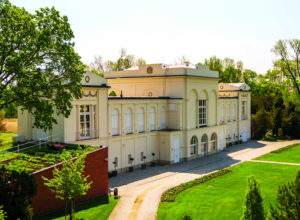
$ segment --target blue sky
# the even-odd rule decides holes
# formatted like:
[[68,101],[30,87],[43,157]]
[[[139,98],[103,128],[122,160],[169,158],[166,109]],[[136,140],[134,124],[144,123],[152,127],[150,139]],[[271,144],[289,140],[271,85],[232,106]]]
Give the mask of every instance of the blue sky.
[[24,7],[32,13],[41,7],[49,7],[53,6],[60,11],[62,15],[67,15],[75,35],[75,48],[85,63],[91,63],[95,54],[102,55],[105,60],[118,58],[120,47],[126,48],[128,54],[133,54],[137,57],[142,57],[149,63],[173,63],[184,54],[192,63],[203,62],[205,58],[215,55],[221,58],[228,57],[243,61],[245,67],[264,74],[272,65],[273,56],[271,49],[278,39],[300,38],[300,0],[294,0],[200,0],[125,0],[84,0],[13,0],[12,3]]

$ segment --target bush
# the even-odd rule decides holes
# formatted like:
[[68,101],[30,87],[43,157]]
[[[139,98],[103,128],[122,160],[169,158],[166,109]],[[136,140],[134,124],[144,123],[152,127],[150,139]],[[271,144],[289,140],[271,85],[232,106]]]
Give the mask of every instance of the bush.
[[228,169],[222,169],[218,171],[205,176],[191,181],[186,183],[181,184],[178,186],[172,188],[163,193],[161,200],[161,202],[174,202],[176,198],[177,194],[185,190],[195,186],[206,182],[212,179],[217,177],[222,176],[232,171]]

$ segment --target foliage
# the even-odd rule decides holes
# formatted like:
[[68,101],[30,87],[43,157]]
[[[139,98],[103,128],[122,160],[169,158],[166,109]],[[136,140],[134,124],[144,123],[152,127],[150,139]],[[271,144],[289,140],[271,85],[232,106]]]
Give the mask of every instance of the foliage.
[[56,120],[54,114],[54,108],[56,114],[62,114],[67,118],[71,111],[71,102],[74,97],[76,99],[81,97],[81,89],[80,82],[85,70],[80,60],[80,56],[74,51],[73,32],[66,16],[61,16],[55,8],[42,8],[33,14],[24,9],[11,4],[8,0],[0,0],[0,53],[2,56],[0,63],[0,109],[6,108],[12,103],[32,113],[35,119],[34,126],[45,129],[51,129]]
[[120,54],[119,58],[115,61],[110,60],[104,61],[102,56],[98,55],[94,55],[94,61],[89,64],[88,69],[92,72],[102,76],[104,72],[113,71],[118,71],[130,68],[130,67],[142,65],[146,64],[145,60],[141,58],[136,59],[133,55],[127,55],[126,49],[122,48],[120,50]]
[[36,194],[37,186],[33,175],[23,171],[21,172],[14,171],[10,171],[6,169],[2,166],[0,169],[0,204],[3,208],[6,214],[8,219],[31,219],[32,215],[32,211],[30,206],[31,202],[31,198]]
[[272,128],[273,124],[272,118],[268,112],[266,110],[262,109],[263,110],[259,110],[255,116],[255,125],[259,128],[256,130],[255,137],[264,137],[265,133],[266,135],[267,130]]
[[261,220],[265,219],[263,205],[262,206],[263,199],[261,195],[260,188],[259,184],[257,182],[254,178],[253,176],[249,178],[248,179],[248,188],[246,194],[245,208],[242,219],[247,220]]
[[163,193],[163,194],[161,198],[161,202],[174,202],[178,194],[185,190],[195,186],[206,182],[214,178],[227,174],[228,173],[232,171],[228,169],[222,169],[217,172],[213,173],[197,179],[191,181],[186,183],[180,184],[179,186],[175,187],[172,188]]
[[6,216],[7,217],[5,212],[3,210],[3,206],[0,206],[0,220],[5,220]]
[[109,94],[109,96],[117,96],[115,92],[116,91],[111,91]]
[[61,170],[54,168],[53,173],[53,179],[48,179],[43,177],[45,184],[52,192],[56,194],[56,198],[63,200],[66,202],[65,210],[67,210],[67,207],[70,206],[70,219],[74,219],[75,211],[75,199],[80,196],[85,195],[90,186],[93,182],[88,182],[88,176],[84,176],[83,172],[84,172],[85,165],[84,165],[86,154],[76,154],[76,158],[74,161],[71,153],[65,151],[62,155],[63,162]]
[[294,182],[281,186],[279,186],[278,191],[277,198],[277,202],[273,208],[272,204],[270,207],[269,218],[278,220],[283,219],[295,220],[300,219],[300,171],[298,171],[298,173]]
[[300,96],[300,85],[299,81],[300,75],[300,39],[292,39],[288,40],[279,40],[275,45],[272,50],[277,57],[280,59],[275,61],[274,65],[279,68],[284,75],[289,79],[290,79],[299,96]]
[[0,113],[0,132],[5,132],[6,130],[5,123],[4,122],[4,118],[1,112]]
[[5,118],[17,118],[17,107],[16,103],[11,103],[7,105],[8,106],[3,109],[2,109],[1,113],[2,112]]

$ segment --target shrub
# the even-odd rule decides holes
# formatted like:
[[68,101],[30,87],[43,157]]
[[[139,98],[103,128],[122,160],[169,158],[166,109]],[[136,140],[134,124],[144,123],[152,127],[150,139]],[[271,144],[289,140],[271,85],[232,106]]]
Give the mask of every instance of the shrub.
[[300,171],[298,171],[298,173],[294,182],[281,186],[279,186],[278,191],[277,198],[277,202],[274,208],[272,205],[270,206],[269,219],[286,219],[295,220],[300,219]]
[[265,219],[263,205],[262,206],[263,199],[261,195],[260,188],[259,184],[256,181],[253,176],[249,178],[248,179],[248,187],[246,195],[245,207],[244,212],[242,219],[245,220],[263,220]]
[[191,181],[186,183],[181,184],[178,186],[172,188],[163,193],[162,197],[161,198],[161,202],[174,202],[176,198],[177,194],[185,190],[195,186],[206,182],[212,179],[217,177],[222,176],[232,171],[228,169],[222,169],[218,171],[202,177]]

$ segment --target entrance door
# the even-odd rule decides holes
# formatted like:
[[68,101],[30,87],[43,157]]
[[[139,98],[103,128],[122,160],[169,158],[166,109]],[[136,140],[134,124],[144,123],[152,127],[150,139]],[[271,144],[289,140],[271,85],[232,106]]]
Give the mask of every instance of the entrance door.
[[174,163],[178,163],[180,159],[180,144],[179,137],[176,137],[174,140]]
[[219,137],[220,137],[219,140],[220,146],[220,150],[223,151],[224,149],[224,133],[225,132],[221,131]]
[[248,141],[247,140],[247,132],[246,125],[243,126],[242,140],[244,142]]

